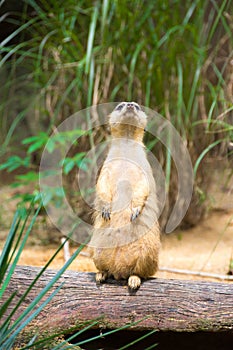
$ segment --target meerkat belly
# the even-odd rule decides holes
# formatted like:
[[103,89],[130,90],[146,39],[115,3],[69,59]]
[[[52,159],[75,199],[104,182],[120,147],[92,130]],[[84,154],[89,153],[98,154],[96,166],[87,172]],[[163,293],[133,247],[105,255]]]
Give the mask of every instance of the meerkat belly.
[[[111,210],[111,219],[108,221],[103,220],[100,213],[101,207],[99,209],[99,213],[96,217],[94,227],[100,229],[93,234],[92,243],[95,246],[93,258],[95,264],[98,270],[106,272],[109,275],[113,275],[115,279],[125,279],[134,274],[145,278],[151,276],[156,272],[158,264],[158,254],[160,242],[159,237],[159,229],[156,218],[155,208],[155,204],[149,205],[150,200],[145,203],[144,200],[149,194],[150,185],[148,179],[143,172],[133,163],[127,162],[115,161],[111,163],[111,168],[106,163],[106,167],[111,174],[111,191],[112,195]],[[138,204],[143,206],[142,211],[137,219],[133,222],[130,221],[133,203],[136,198]],[[143,199],[142,203],[138,202],[139,197]]]
[[93,258],[97,268],[102,271],[108,273],[108,275],[112,275],[116,279],[125,279],[134,274],[146,278],[152,275],[157,271],[158,265],[158,254],[160,245],[159,236],[159,230],[157,225],[155,225],[150,232],[144,235],[140,238],[126,245],[110,248],[102,248],[96,249]]

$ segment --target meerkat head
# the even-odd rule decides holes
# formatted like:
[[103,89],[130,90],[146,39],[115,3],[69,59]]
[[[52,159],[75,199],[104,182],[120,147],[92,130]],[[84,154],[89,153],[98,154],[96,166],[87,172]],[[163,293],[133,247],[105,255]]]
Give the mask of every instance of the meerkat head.
[[135,139],[142,140],[144,132],[147,122],[147,117],[138,104],[134,102],[120,102],[115,108],[109,117],[109,121],[111,128],[112,134],[117,137],[126,136]]
[[134,102],[122,102],[118,104],[110,115],[110,120],[109,118],[110,125],[119,124],[127,124],[131,125],[144,129],[147,123],[147,117],[146,115],[138,104]]

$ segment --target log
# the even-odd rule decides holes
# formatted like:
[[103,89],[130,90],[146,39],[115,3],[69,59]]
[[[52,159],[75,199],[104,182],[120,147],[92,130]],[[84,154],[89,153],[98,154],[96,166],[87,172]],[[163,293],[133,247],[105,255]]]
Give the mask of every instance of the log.
[[[96,286],[93,273],[66,271],[52,289],[51,294],[63,281],[64,284],[60,291],[30,325],[30,333],[39,330],[41,335],[45,332],[50,335],[68,328],[79,329],[84,322],[100,317],[101,320],[97,327],[114,329],[128,323],[142,321],[133,325],[129,329],[138,331],[147,330],[194,332],[198,331],[215,332],[224,331],[233,332],[233,284],[200,281],[168,280],[154,278],[143,282],[139,290],[133,294],[129,293],[128,289],[124,282],[118,282],[114,280],[110,280],[100,286]],[[1,302],[14,291],[17,291],[16,297],[11,305],[11,309],[18,299],[25,291],[41,269],[29,266],[18,266],[16,269],[7,292]],[[48,269],[41,277],[20,308],[14,318],[18,316],[30,303],[55,275],[57,271]]]

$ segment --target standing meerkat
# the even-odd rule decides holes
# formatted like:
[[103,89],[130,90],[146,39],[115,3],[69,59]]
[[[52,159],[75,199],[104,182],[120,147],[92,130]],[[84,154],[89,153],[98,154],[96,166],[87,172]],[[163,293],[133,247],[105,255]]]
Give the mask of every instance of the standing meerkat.
[[94,231],[90,243],[93,248],[92,253],[93,260],[98,270],[96,274],[96,282],[101,283],[111,275],[116,279],[128,279],[128,285],[130,289],[140,288],[141,278],[147,278],[153,275],[158,269],[158,258],[160,243],[160,233],[158,221],[158,202],[156,194],[156,188],[151,167],[147,159],[143,139],[144,132],[147,122],[147,117],[138,104],[131,102],[121,102],[109,116],[109,122],[112,138],[110,148],[106,159],[101,169],[96,185],[96,192],[94,222]]

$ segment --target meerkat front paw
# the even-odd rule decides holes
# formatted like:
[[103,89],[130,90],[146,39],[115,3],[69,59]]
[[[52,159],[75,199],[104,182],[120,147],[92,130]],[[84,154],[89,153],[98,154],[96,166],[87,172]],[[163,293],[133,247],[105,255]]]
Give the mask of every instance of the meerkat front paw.
[[98,284],[99,284],[103,282],[107,279],[108,276],[107,272],[97,272],[95,277],[97,285]]
[[141,211],[141,207],[139,205],[138,207],[132,208],[132,213],[130,219],[132,221],[134,221],[139,215]]
[[102,212],[102,218],[106,221],[110,220],[110,213],[111,213],[110,209],[110,205],[105,205],[104,207],[103,205]]
[[136,276],[137,275],[133,275],[129,277],[128,282],[128,287],[133,290],[138,289],[140,287],[141,283],[141,281],[140,277]]

